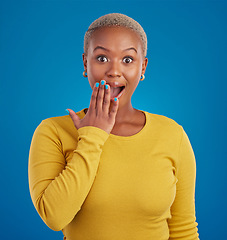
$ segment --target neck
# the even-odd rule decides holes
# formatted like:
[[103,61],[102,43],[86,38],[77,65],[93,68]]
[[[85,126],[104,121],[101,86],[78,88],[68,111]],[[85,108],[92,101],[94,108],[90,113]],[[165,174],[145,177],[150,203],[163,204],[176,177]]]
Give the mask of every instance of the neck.
[[[115,125],[122,124],[120,123],[127,122],[131,122],[133,119],[133,117],[136,112],[136,111],[132,106],[131,102],[129,102],[129,103],[122,106],[121,106],[119,102],[119,105],[115,120]],[[110,107],[111,109],[111,106]]]
[[[118,109],[115,120],[115,125],[122,124],[120,123],[127,122],[131,122],[133,118],[133,117],[137,110],[133,108],[131,102],[129,102],[129,103],[122,106],[119,106]],[[87,112],[88,108],[85,109],[85,115]],[[110,108],[111,110],[111,106],[110,104]]]

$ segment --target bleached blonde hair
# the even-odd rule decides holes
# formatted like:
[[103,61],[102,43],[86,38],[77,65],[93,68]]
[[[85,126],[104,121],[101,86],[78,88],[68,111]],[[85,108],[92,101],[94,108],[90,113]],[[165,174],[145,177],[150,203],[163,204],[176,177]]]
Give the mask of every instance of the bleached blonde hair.
[[90,39],[93,33],[97,30],[103,27],[108,27],[119,26],[127,28],[132,30],[137,33],[141,40],[143,50],[144,58],[147,54],[147,37],[145,32],[141,25],[138,22],[131,18],[123,14],[117,13],[113,13],[102,16],[93,22],[92,23],[89,27],[85,34],[84,39],[84,53],[87,54],[88,47]]

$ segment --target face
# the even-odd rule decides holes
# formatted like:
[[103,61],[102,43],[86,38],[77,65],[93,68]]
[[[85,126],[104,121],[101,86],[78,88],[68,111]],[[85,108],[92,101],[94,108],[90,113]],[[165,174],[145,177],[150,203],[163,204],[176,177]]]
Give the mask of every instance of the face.
[[141,74],[144,74],[147,66],[147,58],[143,57],[143,52],[141,40],[137,34],[131,30],[123,27],[106,27],[95,31],[92,35],[88,47],[87,55],[83,54],[84,67],[87,72],[88,79],[92,89],[95,83],[104,80],[110,85],[111,93],[111,98],[113,98],[120,95],[119,102],[119,106],[131,102],[131,97],[137,86],[140,80]]

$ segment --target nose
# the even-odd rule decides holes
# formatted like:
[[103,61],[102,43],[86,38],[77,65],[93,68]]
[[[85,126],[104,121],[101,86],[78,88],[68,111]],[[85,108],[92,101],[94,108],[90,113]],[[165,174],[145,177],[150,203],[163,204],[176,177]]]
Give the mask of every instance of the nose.
[[108,77],[121,77],[121,72],[120,63],[117,62],[117,61],[113,61],[109,63],[109,67],[106,74],[107,74]]

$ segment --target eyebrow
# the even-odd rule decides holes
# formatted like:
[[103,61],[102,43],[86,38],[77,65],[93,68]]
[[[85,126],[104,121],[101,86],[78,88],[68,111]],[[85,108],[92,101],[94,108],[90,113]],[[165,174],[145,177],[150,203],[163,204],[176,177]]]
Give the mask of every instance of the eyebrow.
[[101,49],[109,52],[109,50],[101,46],[97,46],[93,51],[93,52],[97,50],[97,49]]
[[[96,49],[93,50],[93,52],[99,49],[101,49],[105,51],[109,51],[107,52],[111,51],[101,46],[98,46],[94,48]],[[122,51],[126,51],[133,50],[137,53],[137,52],[136,48],[132,47],[128,48]]]
[[134,50],[137,54],[137,50],[133,47],[129,47],[131,48],[128,48],[122,51]]

